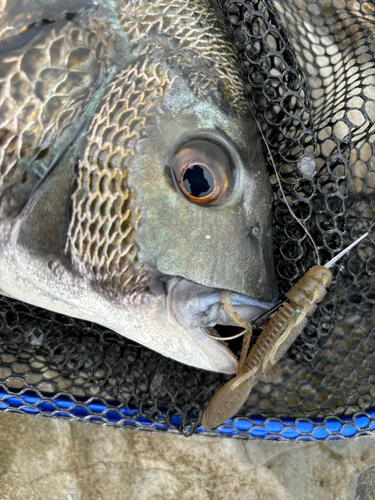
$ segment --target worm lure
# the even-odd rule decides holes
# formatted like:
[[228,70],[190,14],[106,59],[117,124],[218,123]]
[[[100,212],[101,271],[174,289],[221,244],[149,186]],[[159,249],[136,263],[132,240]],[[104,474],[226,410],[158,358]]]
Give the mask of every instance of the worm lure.
[[[212,428],[225,422],[240,410],[257,381],[272,381],[280,376],[281,371],[277,363],[285,354],[291,345],[304,328],[307,322],[307,317],[312,315],[316,308],[316,304],[322,300],[332,279],[332,273],[329,268],[355,245],[369,234],[367,232],[324,266],[317,265],[309,269],[290,291],[285,294],[289,302],[285,301],[262,328],[262,332],[246,359],[247,351],[251,336],[251,325],[247,325],[243,349],[242,349],[237,375],[220,389],[213,397],[209,403],[203,415],[202,424],[205,429]],[[242,317],[238,324],[244,326]],[[232,312],[231,316],[234,320],[236,316]]]

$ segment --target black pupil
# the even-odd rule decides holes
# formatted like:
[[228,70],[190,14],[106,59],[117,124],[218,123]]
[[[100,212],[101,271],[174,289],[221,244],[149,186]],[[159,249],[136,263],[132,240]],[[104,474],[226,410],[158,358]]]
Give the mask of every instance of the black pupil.
[[206,196],[212,192],[214,188],[214,179],[211,173],[208,168],[203,165],[198,164],[194,164],[189,167],[185,172],[183,179],[183,185],[186,192],[193,197],[200,198]]

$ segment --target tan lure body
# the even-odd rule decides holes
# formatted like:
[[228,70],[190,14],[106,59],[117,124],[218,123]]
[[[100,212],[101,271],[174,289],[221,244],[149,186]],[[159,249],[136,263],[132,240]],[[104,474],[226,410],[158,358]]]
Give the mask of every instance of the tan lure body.
[[284,302],[265,325],[262,332],[246,359],[245,365],[242,371],[219,390],[212,398],[203,415],[202,424],[205,429],[211,428],[220,425],[237,413],[246,400],[257,380],[271,380],[280,376],[280,369],[276,363],[283,357],[291,345],[304,328],[307,321],[306,317],[312,315],[316,308],[316,304],[322,300],[326,293],[326,289],[332,281],[332,271],[320,265],[311,268],[307,272],[286,295],[290,302]]

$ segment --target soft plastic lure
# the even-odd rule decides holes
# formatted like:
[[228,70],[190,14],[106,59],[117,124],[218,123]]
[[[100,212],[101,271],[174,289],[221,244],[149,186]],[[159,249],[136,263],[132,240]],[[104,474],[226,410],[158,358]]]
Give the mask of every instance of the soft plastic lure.
[[[207,429],[220,425],[233,416],[243,405],[251,390],[258,380],[269,381],[276,379],[280,375],[281,371],[276,362],[286,353],[290,346],[302,331],[307,322],[306,317],[311,315],[316,309],[316,304],[322,300],[332,279],[332,274],[329,268],[351,249],[367,236],[367,232],[328,262],[325,266],[321,266],[319,252],[314,240],[304,225],[293,212],[286,198],[271,151],[260,124],[256,122],[266,147],[285,203],[291,215],[303,229],[311,241],[316,253],[318,265],[311,268],[286,295],[290,302],[284,302],[263,326],[263,330],[246,359],[246,356],[252,333],[252,325],[245,325],[243,318],[239,319],[230,302],[230,292],[223,291],[222,296],[223,308],[228,315],[241,326],[245,328],[244,332],[245,336],[236,376],[221,388],[213,397],[209,403],[203,415],[202,426]],[[220,340],[228,340],[237,336]]]
[[316,308],[316,304],[322,300],[326,293],[326,289],[332,281],[332,273],[329,268],[341,257],[368,235],[367,232],[324,266],[317,265],[311,268],[307,272],[286,295],[289,301],[283,303],[277,311],[263,327],[263,331],[252,348],[245,362],[241,364],[241,360],[244,356],[242,348],[240,363],[240,368],[236,376],[221,388],[212,398],[203,415],[202,426],[207,429],[220,425],[237,413],[244,403],[253,387],[258,380],[269,381],[273,380],[279,376],[281,371],[276,363],[281,359],[305,326],[307,321],[306,317],[311,316]]

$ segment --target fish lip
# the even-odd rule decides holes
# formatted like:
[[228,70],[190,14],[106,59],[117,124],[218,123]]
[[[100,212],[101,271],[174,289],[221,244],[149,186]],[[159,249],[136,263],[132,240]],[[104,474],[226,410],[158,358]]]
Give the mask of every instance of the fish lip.
[[[208,287],[177,276],[171,276],[162,281],[166,281],[167,316],[169,321],[185,331],[193,340],[197,344],[197,348],[204,352],[208,356],[214,352],[218,353],[216,359],[214,353],[211,365],[213,371],[228,373],[235,373],[238,365],[237,359],[223,340],[216,340],[212,335],[208,336],[201,330],[218,325],[228,325],[239,326],[229,318],[223,310],[220,298],[221,290]],[[231,296],[233,306],[240,312],[247,311],[246,320],[250,322],[276,304],[262,301],[258,299],[233,292]],[[184,292],[185,287],[186,300],[183,304]],[[194,291],[199,295],[194,298]]]
[[[217,324],[239,326],[236,322],[230,320],[222,308],[221,297],[221,289],[208,287],[179,276],[170,276],[163,279],[167,284],[165,292],[167,296],[168,312],[172,321],[176,321],[181,324],[178,320],[179,314],[175,315],[175,309],[172,304],[175,302],[176,288],[182,282],[190,287],[192,292],[198,292],[203,300],[202,307],[194,308],[195,304],[190,309],[190,313],[201,320],[194,322],[194,327],[198,328],[205,327],[211,327]],[[246,312],[245,319],[250,322],[276,305],[279,301],[269,302],[263,301],[259,299],[235,292],[231,292],[231,303],[238,313],[245,308]],[[210,309],[217,310],[220,314],[213,314],[212,317],[206,314],[201,317],[202,313],[207,313]],[[223,321],[219,321],[221,315]],[[186,298],[190,300],[190,295]]]

